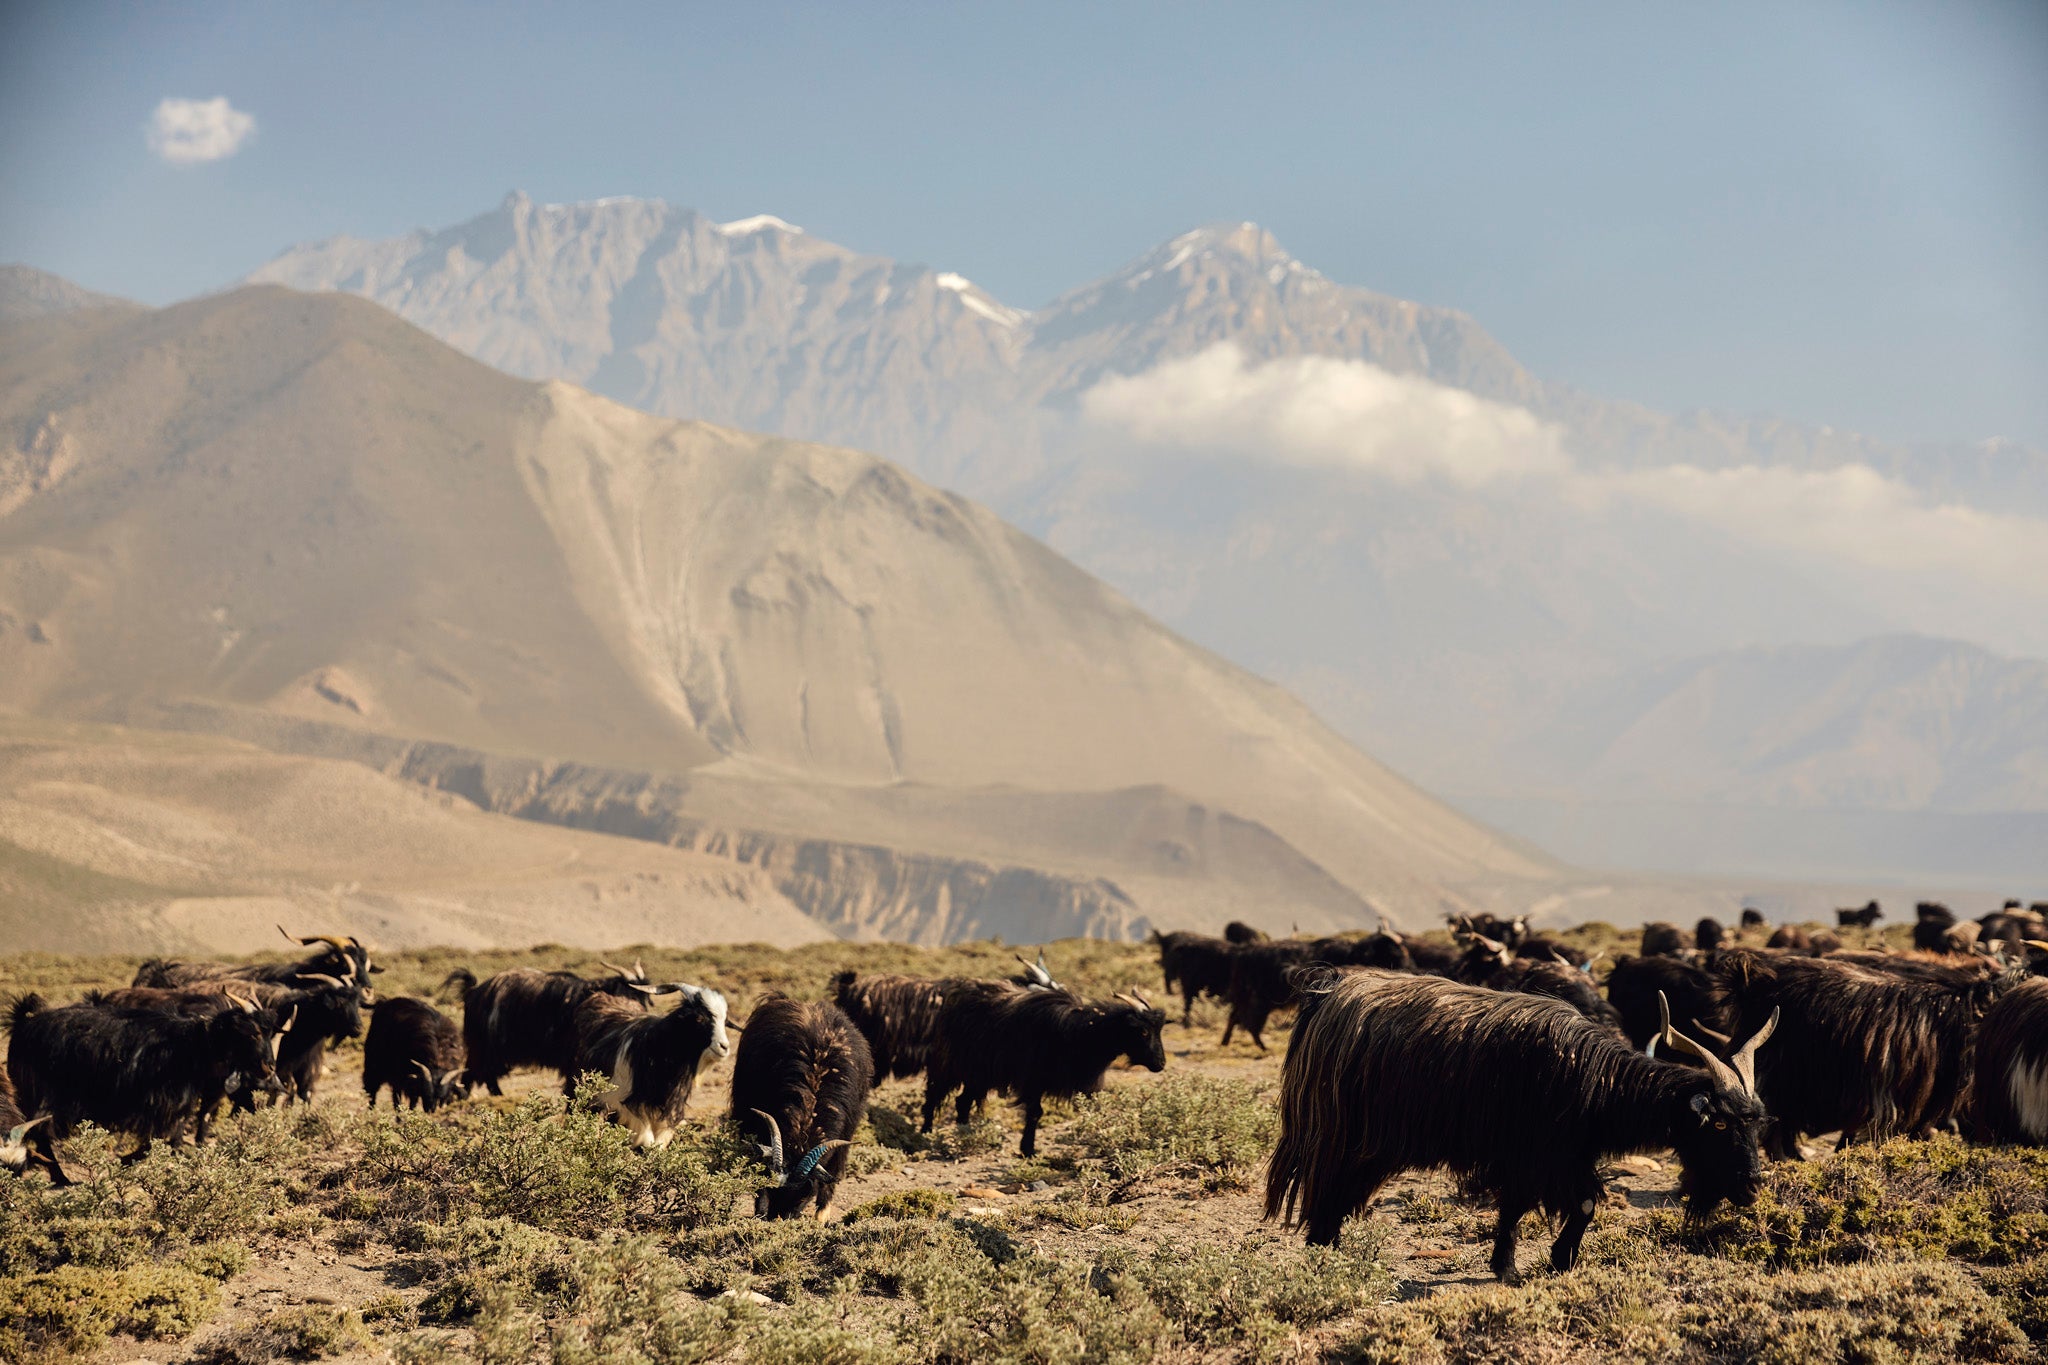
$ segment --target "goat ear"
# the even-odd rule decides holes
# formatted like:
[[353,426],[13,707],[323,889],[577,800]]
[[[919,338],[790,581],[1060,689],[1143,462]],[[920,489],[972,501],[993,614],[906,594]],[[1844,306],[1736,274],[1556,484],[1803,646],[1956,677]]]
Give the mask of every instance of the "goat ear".
[[1707,1121],[1710,1104],[1709,1096],[1704,1093],[1695,1093],[1690,1102],[1690,1107],[1703,1123]]

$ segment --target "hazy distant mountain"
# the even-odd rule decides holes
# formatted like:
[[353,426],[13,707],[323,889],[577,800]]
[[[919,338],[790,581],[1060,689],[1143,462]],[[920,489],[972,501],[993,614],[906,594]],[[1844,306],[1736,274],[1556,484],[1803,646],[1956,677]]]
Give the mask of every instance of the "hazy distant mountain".
[[769,871],[778,892],[839,931],[919,938],[1131,931],[1149,923],[1214,923],[1231,913],[1316,927],[1368,923],[1374,910],[1412,919],[1514,886],[1557,886],[1558,868],[1434,802],[1349,746],[1288,695],[1178,638],[1082,571],[960,496],[938,492],[874,456],[651,417],[558,383],[530,384],[483,367],[367,303],[259,287],[150,313],[75,313],[0,332],[0,417],[18,437],[0,478],[0,704],[45,716],[212,729],[303,752],[355,757],[504,810],[726,854]]
[[124,300],[91,291],[53,274],[22,265],[0,265],[0,326],[84,308],[111,306],[135,307]]
[[[719,226],[687,210],[636,199],[542,206],[518,194],[468,224],[379,243],[340,239],[287,251],[252,278],[364,294],[477,356],[529,376],[563,376],[635,405],[880,451],[991,505],[1191,638],[1288,686],[1343,732],[1427,786],[1468,795],[1556,794],[1567,770],[1503,771],[1503,745],[1562,727],[1588,693],[1674,660],[1908,632],[1968,639],[2009,655],[2048,655],[2048,454],[2001,441],[1904,444],[1764,417],[1660,413],[1533,377],[1471,318],[1328,280],[1248,222],[1196,229],[1032,312],[1008,307],[958,276],[854,253],[767,218]],[[1917,762],[1907,735],[1893,734],[1899,766]]]
[[2007,659],[1956,641],[1884,636],[1841,648],[1797,647],[1721,654],[1648,670],[1579,698],[1521,760],[1571,786],[1621,800],[1689,801],[1786,807],[1973,812],[2048,812],[2048,662]]

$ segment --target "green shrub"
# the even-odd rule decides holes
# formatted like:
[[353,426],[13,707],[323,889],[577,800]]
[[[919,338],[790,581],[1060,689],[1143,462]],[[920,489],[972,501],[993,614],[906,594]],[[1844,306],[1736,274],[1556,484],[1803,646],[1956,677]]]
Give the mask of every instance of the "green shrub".
[[1242,1189],[1270,1150],[1278,1129],[1277,1113],[1252,1084],[1182,1073],[1120,1086],[1083,1103],[1064,1138],[1087,1157],[1101,1162],[1112,1181],[1130,1181],[1178,1167],[1200,1175],[1210,1189]]
[[1294,1329],[1316,1325],[1349,1314],[1369,1299],[1381,1296],[1392,1280],[1375,1261],[1336,1249],[1269,1246],[1222,1249],[1161,1244],[1145,1259],[1118,1252],[1105,1255],[1097,1264],[1098,1274],[1117,1277],[1146,1297],[1192,1344],[1202,1347],[1240,1346],[1260,1360],[1274,1354]]
[[73,1266],[0,1280],[0,1359],[20,1365],[62,1361],[94,1351],[116,1332],[147,1339],[183,1337],[210,1318],[218,1306],[219,1285],[204,1275],[176,1266],[148,1264],[112,1269]]
[[874,1218],[914,1219],[935,1217],[954,1208],[959,1201],[952,1192],[923,1188],[892,1192],[860,1205],[847,1213],[842,1221],[851,1224]]
[[356,1313],[323,1307],[309,1306],[278,1311],[255,1323],[239,1327],[210,1338],[192,1358],[196,1365],[267,1365],[276,1360],[309,1361],[369,1349],[373,1344]]

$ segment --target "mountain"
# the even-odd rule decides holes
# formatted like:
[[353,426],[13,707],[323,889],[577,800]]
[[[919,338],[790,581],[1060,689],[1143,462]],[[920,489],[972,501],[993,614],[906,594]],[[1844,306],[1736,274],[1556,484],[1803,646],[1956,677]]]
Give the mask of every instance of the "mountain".
[[[1523,816],[1515,801],[1603,798],[1585,763],[1541,743],[1504,756],[1530,736],[1570,732],[1586,698],[1688,659],[1906,634],[1959,638],[2008,656],[2048,656],[2048,454],[2006,441],[1903,443],[1761,416],[1661,412],[1587,395],[1531,374],[1472,318],[1327,279],[1251,222],[1201,227],[1033,311],[1010,307],[955,274],[853,252],[766,217],[722,225],[652,200],[545,206],[517,194],[467,224],[382,242],[341,239],[287,251],[251,277],[368,296],[472,354],[531,378],[563,377],[642,408],[881,451],[933,481],[977,497],[1192,640],[1281,683],[1351,739],[1431,789],[1478,799],[1516,834],[1547,840],[1556,826]],[[1909,736],[1890,733],[1895,766],[1917,762]]]
[[0,331],[0,418],[19,434],[0,483],[0,704],[38,717],[211,731],[306,755],[350,758],[505,812],[674,843],[760,867],[779,893],[835,931],[932,940],[998,932],[1021,939],[1250,917],[1317,928],[1430,917],[1444,907],[1559,891],[1561,868],[1438,804],[1339,739],[1287,693],[1184,641],[1037,541],[876,457],[638,413],[561,383],[528,383],[486,368],[364,301],[259,286],[151,313],[77,312]]
[[133,308],[127,301],[88,290],[58,276],[18,264],[0,264],[0,326],[80,309],[113,306]]
[[523,947],[546,940],[595,949],[642,942],[679,946],[748,940],[792,946],[831,936],[778,892],[769,873],[711,855],[514,819],[353,763],[268,752],[216,737],[78,724],[0,712],[0,933],[15,951],[206,954],[276,949],[280,922],[303,932],[351,933],[383,946]]

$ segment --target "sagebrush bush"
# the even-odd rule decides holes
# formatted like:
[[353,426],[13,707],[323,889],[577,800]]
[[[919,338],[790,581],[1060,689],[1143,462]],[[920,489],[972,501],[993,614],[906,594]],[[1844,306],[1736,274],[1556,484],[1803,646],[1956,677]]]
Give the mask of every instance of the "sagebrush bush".
[[1147,1298],[1191,1345],[1206,1348],[1234,1347],[1255,1359],[1267,1359],[1279,1351],[1294,1331],[1348,1315],[1369,1300],[1381,1297],[1392,1280],[1376,1261],[1344,1249],[1271,1245],[1255,1247],[1218,1248],[1161,1244],[1147,1258],[1121,1252],[1107,1254],[1097,1263],[1097,1274],[1116,1277]]
[[218,1282],[192,1270],[167,1264],[143,1263],[116,1269],[76,1266],[0,1279],[0,1359],[15,1365],[35,1365],[66,1360],[95,1350],[114,1334],[122,1333],[144,1339],[178,1338],[190,1334],[211,1317],[219,1304]]
[[194,1365],[269,1365],[278,1360],[311,1361],[367,1349],[373,1344],[358,1315],[348,1311],[316,1306],[278,1310],[259,1321],[218,1334],[202,1345],[192,1358]]
[[1180,1165],[1201,1176],[1210,1189],[1243,1189],[1270,1149],[1278,1130],[1278,1111],[1249,1083],[1171,1073],[1107,1090],[1078,1104],[1076,1117],[1062,1138],[1088,1158],[1100,1162],[1110,1179],[1123,1182]]

